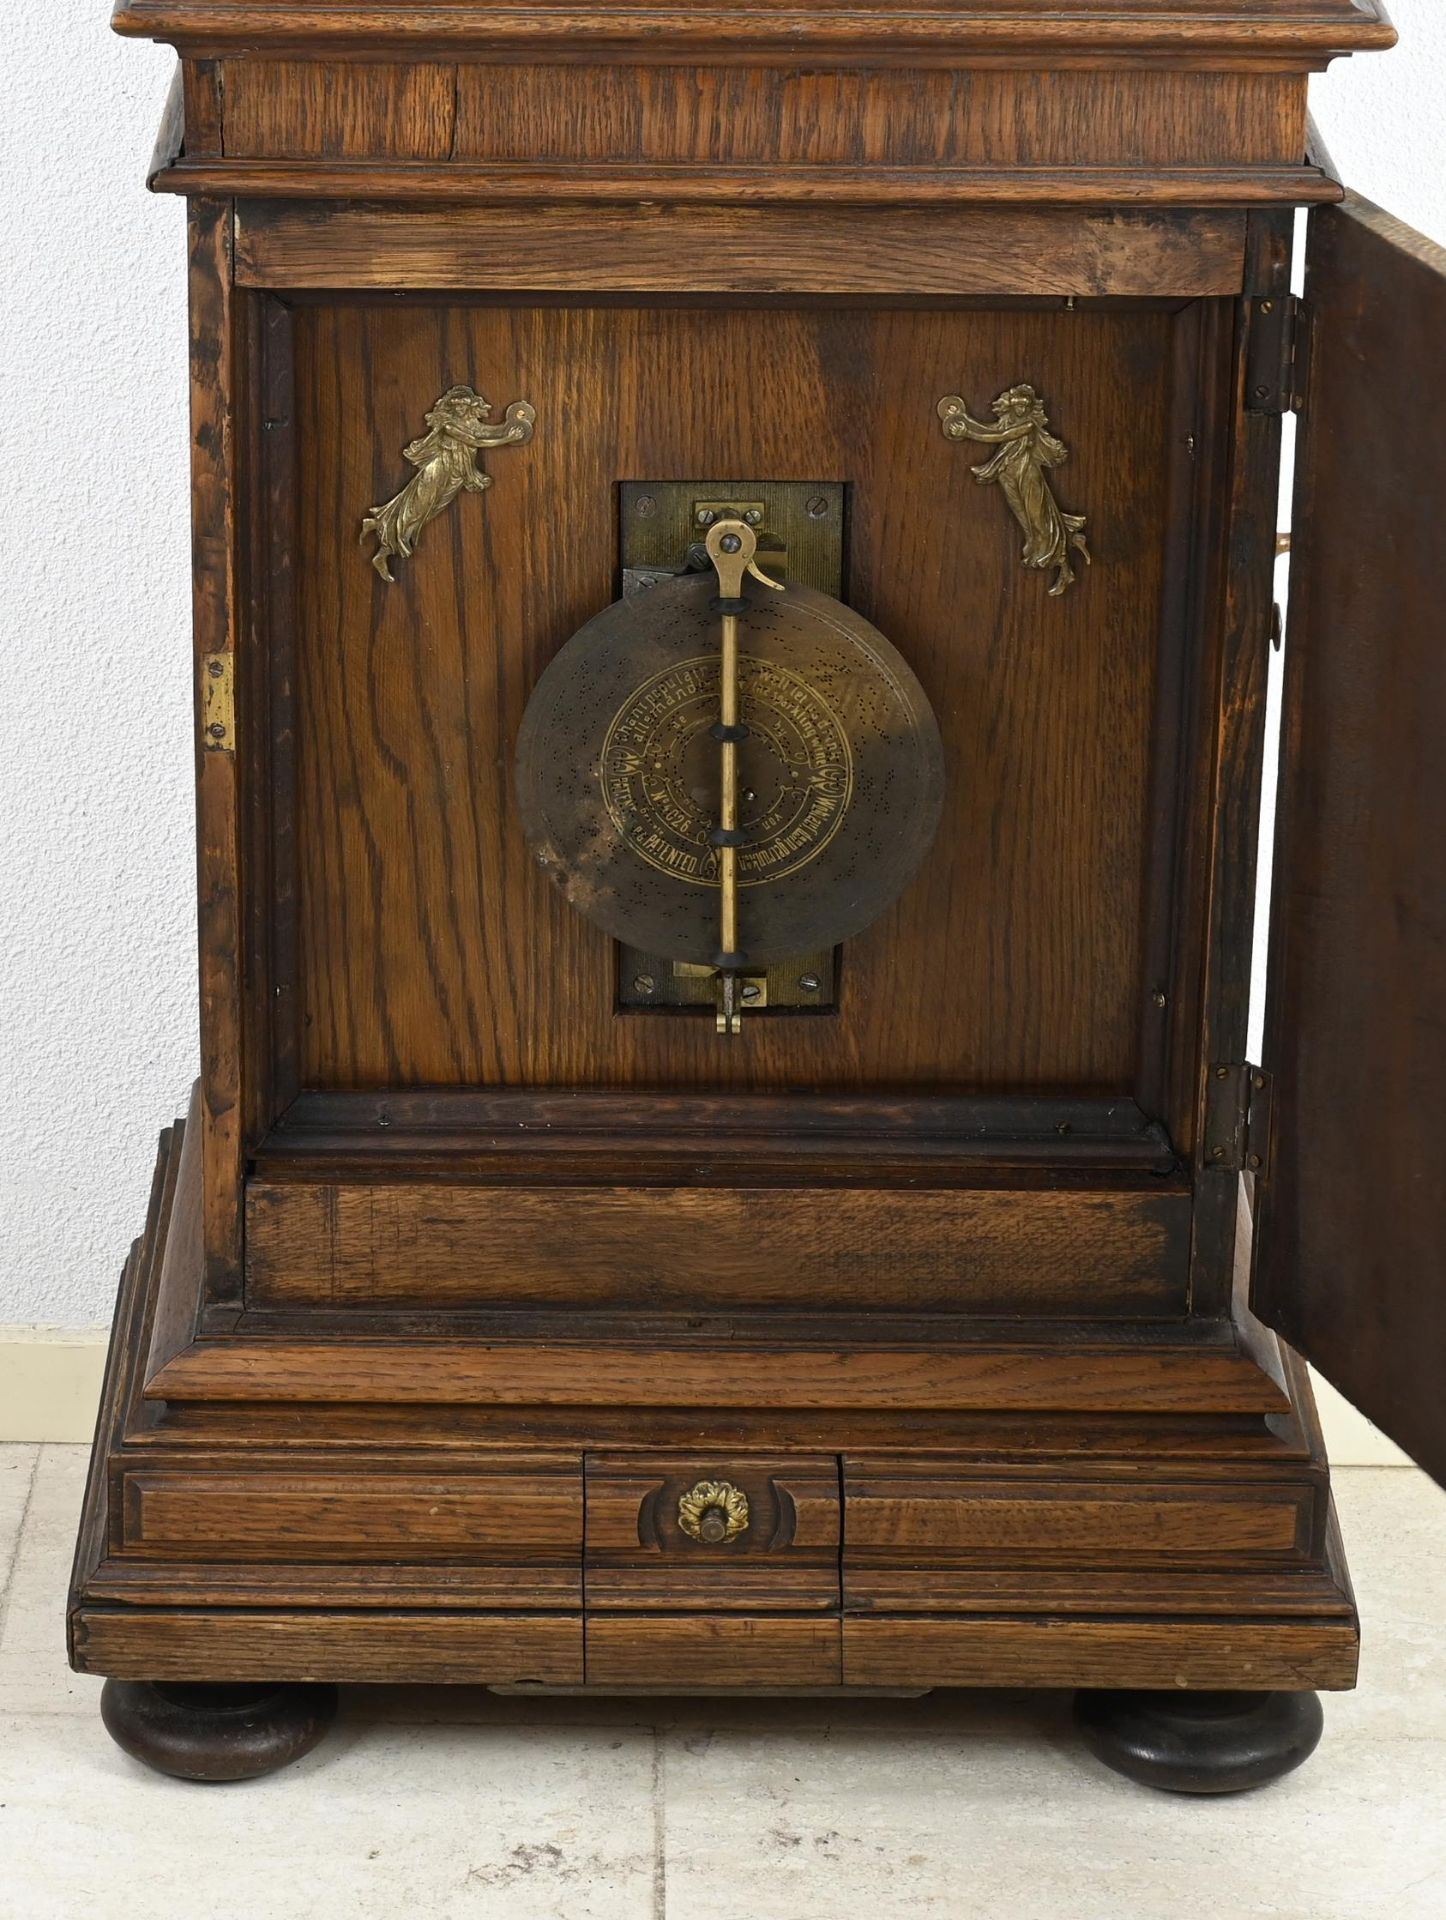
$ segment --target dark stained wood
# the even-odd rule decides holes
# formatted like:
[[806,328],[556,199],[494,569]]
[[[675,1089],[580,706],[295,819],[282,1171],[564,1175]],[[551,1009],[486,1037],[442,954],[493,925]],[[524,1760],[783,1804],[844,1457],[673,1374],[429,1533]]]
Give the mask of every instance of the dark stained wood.
[[1006,1350],[978,1345],[899,1347],[747,1346],[735,1339],[722,1346],[603,1343],[531,1345],[412,1339],[405,1343],[354,1340],[346,1345],[344,1368],[332,1343],[235,1339],[198,1342],[152,1377],[145,1391],[150,1399],[332,1403],[362,1402],[600,1406],[663,1402],[671,1406],[1101,1411],[1282,1412],[1290,1404],[1284,1392],[1230,1344],[1145,1347],[1025,1346]]
[[78,1670],[134,1679],[238,1681],[259,1679],[370,1682],[579,1685],[583,1678],[583,1624],[581,1614],[446,1612],[380,1614],[359,1612],[178,1609],[84,1606],[73,1620],[73,1661]]
[[[1246,1198],[1208,1094],[1242,1067],[1279,416],[1296,384],[1283,348],[1292,207],[1341,193],[1306,137],[1306,76],[1334,54],[1393,40],[1377,6],[1345,0],[884,0],[876,7],[426,5],[134,0],[116,20],[182,51],[152,184],[191,193],[196,651],[235,663],[236,729],[198,752],[202,1081],[188,1121],[163,1140],[148,1222],[124,1275],[70,1603],[73,1662],[150,1687],[110,1692],[118,1738],[167,1702],[154,1682],[389,1680],[675,1688],[992,1685],[1263,1689],[1350,1685],[1357,1631],[1304,1364],[1249,1312]],[[756,1017],[726,1046],[705,1018],[619,1010],[617,954],[550,890],[518,831],[511,762],[525,702],[567,638],[619,592],[619,514],[656,483],[841,492],[843,592],[916,670],[939,716],[949,776],[944,829],[917,883],[840,957],[830,1011]],[[1430,1353],[1440,1304],[1394,1306],[1430,1258],[1419,1189],[1442,1063],[1379,1013],[1435,989],[1437,848],[1382,827],[1414,762],[1428,802],[1437,632],[1389,511],[1426,553],[1440,457],[1413,329],[1442,332],[1441,273],[1377,225],[1335,264],[1344,335],[1305,465],[1371,463],[1364,535],[1394,571],[1375,596],[1411,676],[1381,691],[1394,656],[1359,607],[1339,478],[1306,488],[1332,571],[1296,670],[1292,772],[1310,831],[1287,810],[1286,987],[1284,1194],[1260,1292],[1377,1390],[1400,1377],[1370,1314]],[[1021,563],[1019,526],[935,417],[946,392],[981,414],[1014,382],[1035,386],[1069,458],[1052,480],[1062,512],[1086,516],[1093,563],[1060,598]],[[487,459],[488,492],[459,497],[385,585],[358,539],[364,514],[399,488],[428,407],[457,382],[537,407],[536,437]],[[731,1542],[690,1537],[678,1500],[713,1478],[746,1492],[750,1524]],[[1340,1056],[1392,1100],[1371,1190]],[[1379,342],[1390,398],[1335,397]],[[1353,1243],[1368,1190],[1392,1208],[1367,1256]],[[1360,1270],[1377,1286],[1369,1307],[1316,1281]]]
[[150,1466],[125,1473],[120,1491],[123,1551],[151,1558],[355,1560],[496,1559],[503,1548],[520,1560],[534,1554],[576,1560],[583,1542],[580,1461],[527,1465],[525,1459],[510,1458],[506,1468],[489,1471],[453,1466],[445,1473],[400,1472],[379,1465],[359,1481],[354,1466],[340,1474],[321,1459],[298,1458],[282,1466],[200,1469],[195,1463]]
[[366,63],[295,63],[253,59],[224,61],[220,72],[224,107],[224,150],[228,159],[264,155],[282,159],[347,159],[368,157],[405,160],[447,159],[454,148],[455,74],[445,66]]
[[1333,54],[1393,46],[1396,37],[1378,0],[1173,0],[1144,10],[1126,0],[1075,0],[1068,6],[1016,0],[922,7],[914,0],[883,0],[866,10],[835,5],[734,8],[723,20],[712,6],[668,0],[629,0],[629,4],[539,7],[478,0],[469,5],[359,4],[276,8],[247,0],[119,0],[112,21],[115,31],[207,48],[271,46],[297,52],[319,48],[420,50],[428,55],[477,50],[585,60],[629,50],[753,61],[829,53],[869,62],[901,58],[1035,55],[1061,65],[1154,54],[1180,66],[1208,58],[1212,65],[1311,65]]
[[1164,168],[1175,165],[1246,167],[1297,162],[1301,157],[1305,80],[1276,74],[1199,74],[1140,67],[1109,72],[787,68],[588,65],[468,66],[457,69],[456,159],[493,164],[659,165],[896,168]]
[[[588,1609],[759,1611],[821,1609],[837,1611],[840,1598],[839,1553],[841,1534],[838,1460],[796,1454],[771,1460],[702,1454],[662,1457],[635,1454],[589,1458],[586,1477],[586,1588]],[[695,1540],[679,1524],[679,1500],[697,1484],[720,1481],[742,1492],[749,1505],[745,1532],[722,1544]]]
[[1146,1317],[1184,1314],[1191,1210],[1189,1194],[995,1191],[967,1192],[671,1187],[667,1188],[313,1184],[251,1183],[247,1200],[247,1299],[251,1307],[548,1304],[649,1308],[946,1311],[1065,1313]]
[[[1291,223],[1281,215],[1251,217],[1246,292],[1232,375],[1236,393],[1222,543],[1223,576],[1212,584],[1220,596],[1216,673],[1202,773],[1214,798],[1202,885],[1204,893],[1202,1000],[1195,1067],[1197,1115],[1208,1109],[1212,1076],[1246,1059],[1256,912],[1256,865],[1274,593],[1282,407],[1264,411],[1253,383],[1253,336],[1286,305],[1290,286]],[[1201,1312],[1223,1312],[1231,1299],[1239,1176],[1214,1164],[1202,1124],[1197,1121],[1194,1138],[1197,1198],[1192,1293]]]
[[1200,297],[1239,291],[1244,265],[1244,215],[1238,212],[1034,209],[650,207],[349,207],[261,200],[238,205],[235,270],[240,284],[278,288],[469,289],[591,291],[868,293],[1012,296]]
[[869,1616],[845,1619],[843,1626],[843,1673],[850,1686],[1090,1687],[1215,1690],[1285,1688],[1347,1690],[1355,1685],[1359,1654],[1358,1633],[1351,1621],[1255,1618],[1192,1622],[1187,1632],[1174,1620],[1125,1621],[1028,1618],[898,1618]]
[[590,1612],[586,1624],[586,1670],[589,1684],[638,1688],[773,1689],[839,1685],[842,1679],[840,1625],[837,1617],[782,1617],[775,1615],[720,1614],[672,1615],[648,1613],[635,1616]]
[[1446,495],[1446,422],[1437,363],[1446,320],[1446,253],[1362,200],[1314,226],[1307,274],[1312,350],[1298,479],[1277,846],[1266,1061],[1275,1077],[1272,1165],[1260,1192],[1257,1309],[1438,1478],[1446,1479],[1446,1423],[1441,1376],[1446,1347],[1446,1190],[1439,1155],[1446,1128],[1446,782],[1446,630],[1438,574],[1441,499]]
[[1338,201],[1342,190],[1315,169],[1299,165],[1240,167],[1180,167],[1164,171],[1099,167],[1045,168],[866,169],[851,167],[711,167],[494,165],[284,161],[185,161],[154,176],[154,190],[196,195],[294,199],[322,198],[469,204],[537,203],[759,204],[929,207],[1024,206],[1230,208]]
[[[300,542],[315,557],[302,576],[297,690],[303,1082],[314,1087],[510,1084],[602,1086],[1130,1090],[1139,1065],[1144,923],[1148,833],[1141,797],[1152,755],[1159,627],[1175,314],[1171,310],[876,313],[851,311],[336,307],[297,310]],[[740,1048],[722,1051],[704,1022],[614,1012],[609,942],[563,902],[530,859],[511,801],[511,753],[524,706],[542,668],[575,628],[615,594],[617,481],[718,469],[851,484],[849,603],[906,646],[944,732],[948,797],[941,837],[902,901],[846,950],[838,1017],[760,1022]],[[978,367],[979,408],[1027,368],[1073,454],[1061,492],[1090,512],[1097,564],[1066,600],[1020,569],[1018,529],[939,430],[933,402]],[[355,545],[362,512],[397,486],[399,450],[419,428],[418,402],[470,377],[499,405],[523,395],[538,407],[537,439],[493,459],[495,485],[432,529],[396,587],[381,586]],[[737,356],[759,371],[743,391],[722,377]]]
[[213,1301],[229,1302],[239,1295],[242,1263],[240,1191],[244,1100],[243,981],[241,959],[241,833],[236,754],[204,745],[200,722],[205,656],[235,654],[238,620],[238,436],[243,398],[241,380],[245,358],[244,323],[231,282],[231,210],[225,203],[194,202],[189,216],[193,610],[196,699],[196,750],[201,1036],[201,1116],[204,1234],[208,1290]]

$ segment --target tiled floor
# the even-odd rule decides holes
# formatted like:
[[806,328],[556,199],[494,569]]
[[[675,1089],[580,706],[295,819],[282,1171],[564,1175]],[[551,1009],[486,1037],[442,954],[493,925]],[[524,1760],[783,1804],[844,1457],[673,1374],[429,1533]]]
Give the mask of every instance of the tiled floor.
[[1222,1803],[1150,1796],[1098,1767],[1077,1746],[1060,1696],[937,1694],[915,1703],[524,1702],[461,1689],[356,1690],[331,1738],[294,1769],[243,1787],[201,1789],[152,1777],[111,1746],[96,1716],[99,1683],[67,1673],[61,1647],[62,1606],[86,1456],[79,1447],[0,1448],[0,1578],[8,1577],[0,1620],[0,1920],[455,1920],[912,1920],[924,1914],[967,1920],[1444,1920],[1446,1903],[1446,1496],[1411,1471],[1352,1471],[1338,1475],[1338,1498],[1367,1630],[1362,1691],[1328,1700],[1326,1742],[1307,1769],[1264,1793]]

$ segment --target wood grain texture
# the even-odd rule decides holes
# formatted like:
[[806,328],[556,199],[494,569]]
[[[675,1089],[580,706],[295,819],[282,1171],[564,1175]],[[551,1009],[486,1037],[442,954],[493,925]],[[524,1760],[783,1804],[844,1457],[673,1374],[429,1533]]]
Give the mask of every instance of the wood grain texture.
[[477,50],[584,60],[645,48],[650,54],[786,60],[830,54],[872,63],[882,58],[1044,55],[1054,60],[1153,55],[1180,65],[1207,56],[1245,65],[1309,64],[1337,53],[1394,46],[1396,36],[1378,0],[1179,0],[1141,7],[1128,0],[1074,0],[1073,5],[1039,5],[1036,0],[989,0],[989,4],[934,4],[932,0],[882,0],[867,10],[830,4],[735,8],[722,20],[714,7],[669,0],[633,0],[627,5],[524,7],[502,0],[476,0],[470,5],[357,4],[276,8],[249,0],[119,0],[111,20],[116,31],[209,50],[264,45],[292,50],[405,48],[413,56]]
[[1248,166],[1299,162],[1304,151],[1305,79],[1277,74],[1185,73],[1140,67],[1111,72],[786,69],[672,65],[467,65],[458,68],[454,155],[461,162],[728,166],[740,164],[858,168]]
[[[1266,1061],[1275,1075],[1273,1163],[1260,1192],[1257,1308],[1438,1479],[1446,1480],[1446,1424],[1440,1378],[1446,1343],[1446,1196],[1438,1155],[1446,1123],[1446,793],[1441,746],[1446,720],[1446,627],[1437,575],[1440,500],[1446,493],[1446,413],[1436,359],[1446,320],[1446,252],[1361,200],[1313,229],[1307,274],[1313,338],[1297,497],[1300,554],[1294,559],[1275,875]],[[1371,1089],[1369,1115],[1348,1087],[1363,1072]]]
[[979,1476],[962,1479],[937,1464],[928,1475],[849,1471],[846,1492],[850,1552],[1024,1555],[1093,1555],[1108,1558],[1222,1557],[1245,1553],[1295,1560],[1310,1545],[1309,1487],[1288,1485],[1243,1487],[1228,1483],[1182,1487],[1054,1481],[1044,1487]]
[[1185,1311],[1191,1207],[1189,1194],[1012,1191],[958,1192],[669,1187],[665,1188],[265,1184],[252,1181],[247,1190],[247,1299],[252,1307],[572,1305],[720,1310],[772,1308],[1167,1316]]
[[263,59],[223,61],[220,80],[224,105],[224,154],[228,159],[267,156],[286,159],[447,159],[454,145],[454,73],[444,66],[373,63],[302,63]]
[[546,1556],[577,1561],[582,1546],[582,1495],[579,1463],[547,1472],[513,1466],[493,1472],[401,1473],[375,1469],[338,1471],[322,1462],[297,1460],[284,1470],[209,1469],[193,1464],[126,1471],[121,1487],[122,1550],[147,1557],[234,1560],[280,1559],[385,1561]]
[[589,1684],[643,1688],[700,1687],[711,1689],[788,1688],[839,1685],[842,1678],[840,1624],[837,1617],[793,1618],[763,1615],[616,1615],[589,1613],[586,1623],[586,1669]]
[[499,1344],[415,1339],[403,1344],[236,1338],[197,1342],[148,1381],[146,1396],[151,1400],[265,1402],[536,1405],[809,1408],[1278,1413],[1288,1410],[1287,1394],[1231,1345],[1164,1347],[991,1348],[982,1345],[906,1347],[749,1346],[734,1339],[724,1344]]
[[[297,311],[302,577],[296,693],[304,1083],[314,1087],[492,1084],[608,1086],[1128,1090],[1139,1066],[1144,922],[1169,904],[1145,898],[1149,830],[1142,806],[1152,751],[1159,632],[1174,315],[1167,311],[866,313],[862,311],[346,307]],[[526,852],[511,799],[510,756],[528,694],[550,656],[615,590],[617,481],[720,468],[850,485],[850,602],[901,644],[940,717],[950,787],[944,832],[904,898],[847,951],[839,1018],[758,1023],[744,1046],[726,1050],[697,1022],[614,1013],[610,945],[555,894]],[[1096,566],[1065,601],[1020,568],[1018,530],[932,416],[939,393],[977,386],[977,407],[1026,372],[1039,386],[1072,453],[1061,496],[1089,511]],[[539,408],[537,439],[496,459],[486,501],[465,500],[426,535],[395,588],[379,583],[355,545],[361,512],[397,486],[398,456],[434,395],[467,377],[501,404],[523,394]],[[725,391],[721,369],[743,359],[757,370],[749,386]]]
[[1095,1687],[1165,1689],[1350,1689],[1355,1683],[1360,1646],[1353,1622],[1328,1619],[1309,1621],[1243,1617],[1220,1621],[992,1618],[848,1618],[843,1625],[843,1668],[846,1684],[882,1686]]
[[256,1679],[366,1683],[516,1684],[577,1685],[583,1681],[583,1626],[581,1614],[388,1613],[140,1608],[84,1605],[74,1620],[74,1665],[81,1671],[150,1680],[250,1681]]
[[396,161],[183,160],[153,176],[152,189],[195,196],[468,204],[633,203],[913,207],[1032,206],[1227,208],[1300,205],[1339,201],[1342,188],[1315,168],[1303,165],[1150,169],[1108,168],[899,168],[734,166],[578,165],[428,163]]
[[730,292],[1159,297],[1194,298],[1240,291],[1244,257],[1244,214],[1234,212],[966,208],[610,207],[356,207],[243,200],[236,215],[236,273],[241,284],[277,288]]
[[[839,1604],[840,1489],[837,1459],[792,1455],[771,1460],[704,1453],[672,1458],[641,1455],[589,1458],[586,1477],[586,1588],[588,1609],[741,1611],[837,1609]],[[725,1543],[695,1540],[679,1522],[679,1500],[704,1482],[724,1482],[741,1492],[749,1503],[746,1531]]]
[[192,613],[195,686],[200,978],[203,1239],[210,1295],[225,1302],[239,1294],[242,1260],[241,1184],[244,1102],[244,993],[241,952],[241,825],[236,753],[205,747],[200,726],[204,659],[209,655],[235,655],[238,629],[238,431],[243,403],[244,322],[231,281],[231,219],[229,206],[202,201],[192,207],[188,225],[191,425]]

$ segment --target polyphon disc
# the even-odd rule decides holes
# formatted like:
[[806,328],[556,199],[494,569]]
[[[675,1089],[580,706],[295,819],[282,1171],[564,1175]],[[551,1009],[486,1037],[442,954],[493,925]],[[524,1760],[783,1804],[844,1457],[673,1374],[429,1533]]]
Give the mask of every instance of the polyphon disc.
[[[719,617],[712,571],[679,576],[604,609],[577,632],[543,673],[524,716],[516,757],[522,823],[536,858],[577,910],[622,942],[668,959],[707,964],[719,947],[719,880],[711,836],[719,819]],[[748,964],[764,966],[831,946],[869,926],[900,893],[933,841],[943,801],[943,760],[938,726],[921,685],[895,648],[870,624],[829,596],[799,585],[776,592],[750,581],[740,627],[741,719],[748,733],[739,750],[743,845],[739,853],[739,943]]]

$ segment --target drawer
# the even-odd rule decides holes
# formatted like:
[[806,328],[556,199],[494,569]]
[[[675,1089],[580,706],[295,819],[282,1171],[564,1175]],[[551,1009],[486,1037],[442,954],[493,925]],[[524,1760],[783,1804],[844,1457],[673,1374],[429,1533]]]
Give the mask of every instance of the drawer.
[[585,1629],[588,1685],[672,1689],[784,1689],[838,1686],[842,1679],[841,1619],[835,1615],[722,1614],[638,1615],[588,1613]]
[[845,1518],[844,1593],[849,1608],[927,1609],[969,1605],[995,1589],[998,1571],[1202,1569],[1213,1565],[1284,1568],[1303,1565],[1313,1544],[1318,1493],[1311,1482],[1145,1482],[1126,1477],[1040,1480],[1037,1475],[950,1471],[946,1463],[848,1460],[844,1464]]
[[768,1610],[836,1609],[839,1604],[840,1493],[837,1461],[833,1457],[776,1459],[671,1455],[590,1457],[586,1469],[586,1598],[589,1609]]
[[504,1467],[472,1462],[403,1470],[358,1461],[342,1472],[333,1456],[312,1460],[289,1457],[247,1462],[245,1469],[175,1463],[128,1467],[123,1473],[118,1506],[120,1538],[113,1543],[117,1561],[234,1568],[237,1592],[248,1586],[240,1570],[263,1567],[277,1585],[289,1570],[293,1587],[307,1568],[317,1589],[354,1587],[344,1570],[360,1570],[382,1603],[388,1591],[414,1593],[417,1581],[403,1570],[429,1567],[450,1599],[478,1605],[581,1605],[582,1497],[580,1457],[508,1461]]

